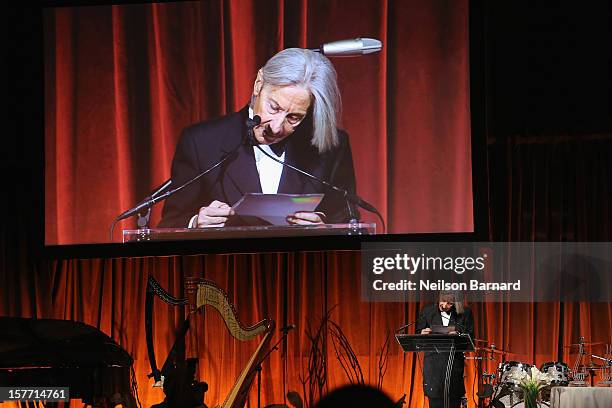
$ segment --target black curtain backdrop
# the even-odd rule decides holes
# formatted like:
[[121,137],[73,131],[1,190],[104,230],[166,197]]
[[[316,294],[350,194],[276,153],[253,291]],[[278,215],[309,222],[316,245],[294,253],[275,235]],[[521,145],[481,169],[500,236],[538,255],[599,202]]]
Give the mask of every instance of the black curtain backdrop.
[[[161,393],[152,390],[145,376],[147,372],[142,321],[145,275],[151,273],[171,292],[180,296],[184,275],[211,277],[229,292],[243,321],[250,323],[266,316],[299,326],[290,338],[287,349],[276,352],[264,367],[263,403],[282,402],[284,391],[294,387],[305,353],[307,320],[316,321],[326,309],[336,305],[332,315],[348,336],[369,381],[376,381],[378,351],[388,331],[414,319],[421,304],[368,304],[358,301],[358,252],[297,252],[274,254],[245,254],[109,259],[43,261],[35,249],[43,241],[40,232],[42,124],[33,119],[42,71],[38,64],[31,64],[28,50],[35,49],[40,28],[29,12],[7,13],[20,47],[10,47],[14,102],[7,112],[12,116],[7,126],[12,135],[3,146],[7,151],[1,167],[8,180],[3,189],[3,221],[0,228],[0,315],[69,318],[92,324],[110,335],[135,357],[141,399],[146,405],[161,400]],[[487,19],[485,83],[487,104],[487,196],[491,240],[504,241],[610,241],[610,158],[612,154],[612,130],[609,113],[609,60],[600,52],[609,37],[608,6],[597,9],[573,4],[545,10],[518,2],[508,5],[487,6],[483,11]],[[612,303],[472,304],[476,320],[476,335],[513,352],[509,359],[534,363],[561,360],[571,363],[573,358],[562,345],[576,342],[580,335],[588,341],[610,342],[612,335]],[[210,406],[221,398],[254,345],[239,345],[229,339],[217,316],[207,311],[198,321],[199,342],[194,347],[201,360],[200,372],[212,387],[206,401]],[[411,407],[427,406],[422,394],[418,362],[392,344],[383,389],[396,399],[407,392]],[[181,313],[157,302],[156,347],[161,356],[168,348]],[[347,381],[330,355],[329,388]],[[468,390],[473,378],[473,367],[467,369]]]

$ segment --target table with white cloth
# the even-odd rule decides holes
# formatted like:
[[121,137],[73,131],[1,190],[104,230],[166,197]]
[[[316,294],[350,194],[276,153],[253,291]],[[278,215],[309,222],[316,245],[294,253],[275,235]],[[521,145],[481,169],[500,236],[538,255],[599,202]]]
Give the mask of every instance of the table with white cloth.
[[550,408],[608,408],[612,407],[612,388],[608,387],[553,387],[551,391]]

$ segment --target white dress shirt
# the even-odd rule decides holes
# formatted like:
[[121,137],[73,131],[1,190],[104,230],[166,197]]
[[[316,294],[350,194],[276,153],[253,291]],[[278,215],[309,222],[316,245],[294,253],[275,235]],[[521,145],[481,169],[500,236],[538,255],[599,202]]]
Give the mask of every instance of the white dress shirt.
[[443,326],[449,326],[450,319],[451,315],[449,312],[441,311],[441,314]]
[[[283,168],[281,163],[275,161],[263,153],[257,146],[253,146],[256,165],[263,194],[277,194]],[[285,160],[285,151],[279,156],[267,145],[258,145],[264,151],[282,162]]]
[[[255,160],[261,187],[263,194],[277,194],[283,168],[282,164],[275,161],[261,152],[261,151],[258,147],[254,145],[253,148]],[[285,159],[285,152],[278,156],[268,145],[258,145],[267,153],[284,163]],[[197,221],[198,213],[189,220],[188,228],[194,228],[197,226]],[[253,110],[249,106],[249,118],[253,118],[254,114]],[[211,203],[203,203],[203,205],[207,205]],[[232,205],[234,203],[227,203],[228,205]]]
[[[264,194],[277,194],[283,168],[282,164],[275,161],[263,153],[258,147],[259,146],[267,153],[283,162],[285,161],[285,152],[278,156],[268,145],[254,145],[253,147],[257,170],[258,171],[261,188]],[[254,113],[251,107],[249,107],[249,118],[253,119]]]

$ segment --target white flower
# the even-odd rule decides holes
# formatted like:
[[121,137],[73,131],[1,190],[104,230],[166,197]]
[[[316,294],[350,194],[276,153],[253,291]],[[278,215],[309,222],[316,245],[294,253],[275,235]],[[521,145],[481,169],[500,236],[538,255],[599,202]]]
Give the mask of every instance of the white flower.
[[515,385],[519,385],[529,377],[529,375],[518,367],[511,367],[509,371],[508,377]]
[[546,373],[548,375],[553,379],[550,381],[563,381],[563,376],[561,372],[556,370],[554,367],[549,367]]
[[511,367],[508,372],[507,377],[509,381],[523,388],[538,389],[538,390],[546,386],[551,384],[551,382],[559,378],[559,373],[553,370],[554,372],[543,373],[536,367],[532,367],[525,371],[520,367]]
[[535,388],[540,389],[545,386],[550,385],[553,380],[555,380],[555,376],[549,372],[550,373],[543,373],[536,367],[531,367],[530,372],[526,379],[522,380],[521,386]]

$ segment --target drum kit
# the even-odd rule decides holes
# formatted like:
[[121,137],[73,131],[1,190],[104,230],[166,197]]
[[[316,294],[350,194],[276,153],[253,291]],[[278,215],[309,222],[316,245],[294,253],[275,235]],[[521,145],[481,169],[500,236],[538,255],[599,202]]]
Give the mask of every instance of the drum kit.
[[[488,345],[488,341],[476,339],[475,357],[465,357],[475,361],[479,380],[477,395],[479,399],[477,407],[514,408],[524,408],[523,393],[521,389],[511,378],[523,373],[529,375],[534,365],[518,361],[507,361],[506,357],[513,353],[497,348],[494,344]],[[580,337],[580,342],[563,347],[570,348],[579,348],[575,364],[570,368],[565,362],[553,361],[544,363],[538,369],[543,373],[549,374],[554,378],[549,386],[544,387],[540,392],[541,400],[539,404],[543,407],[549,406],[552,386],[583,386],[594,385],[594,379],[597,374],[601,380],[595,385],[602,386],[609,386],[612,382],[612,345],[598,342],[594,343],[584,342],[584,338]],[[487,361],[491,362],[496,361],[501,358],[496,371],[492,372],[483,371],[483,363]],[[605,345],[605,352],[603,357],[590,353],[593,346]],[[604,363],[594,363],[593,358],[603,362]],[[590,383],[586,380],[590,377]]]

